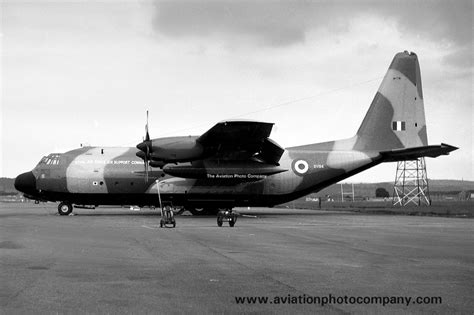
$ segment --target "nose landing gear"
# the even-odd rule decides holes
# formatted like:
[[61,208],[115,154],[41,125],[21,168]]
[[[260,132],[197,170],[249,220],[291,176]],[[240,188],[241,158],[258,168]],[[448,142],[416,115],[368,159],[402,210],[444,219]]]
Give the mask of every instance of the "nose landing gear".
[[160,226],[161,228],[165,227],[169,224],[170,225],[172,225],[173,229],[176,225],[176,222],[174,217],[174,213],[171,206],[166,206],[161,209],[161,215]]

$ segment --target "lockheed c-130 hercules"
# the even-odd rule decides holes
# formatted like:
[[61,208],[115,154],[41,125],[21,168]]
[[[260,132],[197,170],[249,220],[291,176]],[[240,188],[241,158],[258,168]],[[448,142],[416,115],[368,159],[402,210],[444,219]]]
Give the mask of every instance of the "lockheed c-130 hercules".
[[176,207],[183,207],[194,214],[205,213],[217,213],[218,209],[230,209],[241,206],[255,206],[270,207],[290,201],[321,189],[381,163],[444,155],[458,148],[446,144],[428,145],[420,71],[417,54],[405,52],[396,54],[355,136],[346,139],[293,147],[284,149],[269,138],[273,124],[254,121],[222,121],[200,136],[174,137],[150,139],[147,122],[145,139],[135,147],[82,147],[65,153],[48,155],[31,171],[17,176],[14,186],[28,198],[40,201],[59,201],[58,212],[62,215],[70,214],[74,207],[94,207],[100,205],[124,205],[157,206],[163,201]]

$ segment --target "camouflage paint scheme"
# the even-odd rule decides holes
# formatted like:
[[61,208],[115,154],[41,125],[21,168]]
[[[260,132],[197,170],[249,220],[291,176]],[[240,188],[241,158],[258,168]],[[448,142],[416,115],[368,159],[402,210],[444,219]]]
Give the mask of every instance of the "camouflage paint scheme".
[[[223,208],[231,208],[237,206],[272,206],[290,201],[323,188],[383,162],[428,156],[433,157],[448,153],[458,148],[447,145],[428,146],[420,71],[417,57],[415,53],[402,52],[396,54],[356,135],[352,138],[308,145],[286,148],[279,161],[279,172],[272,175],[262,175],[257,164],[246,163],[231,167],[221,166],[218,172],[203,178],[184,178],[167,175],[161,168],[151,168],[146,181],[143,160],[137,156],[138,148],[100,147],[84,147],[61,154],[54,154],[45,159],[30,173],[24,173],[17,178],[16,185],[27,197],[38,200],[61,201],[79,205],[159,205],[158,190],[163,201],[172,202],[174,206]],[[219,164],[210,157],[199,162],[200,167],[207,170]],[[186,162],[191,165],[197,162]]]

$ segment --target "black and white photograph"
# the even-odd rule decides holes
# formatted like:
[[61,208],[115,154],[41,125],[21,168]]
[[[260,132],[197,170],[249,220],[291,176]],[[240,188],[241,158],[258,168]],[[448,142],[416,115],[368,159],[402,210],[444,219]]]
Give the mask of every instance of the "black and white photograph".
[[440,314],[472,314],[474,307],[474,126],[473,95],[474,5],[472,0],[256,0],[35,0],[0,0],[0,314]]

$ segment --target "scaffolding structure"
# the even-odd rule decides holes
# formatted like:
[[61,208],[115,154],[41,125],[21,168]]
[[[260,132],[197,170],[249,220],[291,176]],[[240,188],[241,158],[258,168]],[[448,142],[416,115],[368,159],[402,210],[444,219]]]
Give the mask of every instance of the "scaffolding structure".
[[431,205],[431,201],[429,193],[428,179],[427,177],[426,166],[424,156],[418,159],[401,161],[397,162],[397,168],[393,194],[393,205],[407,206],[407,205],[411,204],[419,206],[424,205]]

